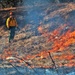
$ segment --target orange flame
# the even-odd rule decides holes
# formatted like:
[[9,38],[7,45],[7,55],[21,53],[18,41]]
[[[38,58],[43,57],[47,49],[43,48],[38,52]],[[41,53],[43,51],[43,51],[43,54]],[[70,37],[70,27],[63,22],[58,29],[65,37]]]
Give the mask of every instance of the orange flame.
[[[53,56],[53,59],[66,60],[71,60],[75,58],[75,55],[71,53],[71,51],[66,48],[70,46],[70,45],[75,43],[75,30],[73,31],[72,32],[72,27],[69,27],[68,30],[64,31],[64,30],[67,25],[65,24],[61,26],[60,26],[56,29],[54,31],[48,32],[44,32],[44,30],[42,26],[40,26],[39,25],[38,30],[44,37],[48,37],[47,40],[47,42],[52,42],[52,48],[49,50],[45,50],[35,55],[26,55],[28,56],[22,59],[33,59],[37,57],[40,57],[42,61],[43,58],[47,58],[49,55],[49,51],[50,53],[59,52],[57,51],[62,52],[66,51],[68,52],[60,55],[57,55]],[[13,51],[15,50],[4,50],[2,57],[4,59],[7,57],[14,55],[14,52],[16,56],[17,55],[19,54]],[[69,62],[66,64],[65,62],[64,66],[69,66],[70,67],[75,66],[75,62],[73,61]],[[64,64],[60,63],[59,66],[62,66]],[[23,60],[19,61],[22,62],[22,61]]]

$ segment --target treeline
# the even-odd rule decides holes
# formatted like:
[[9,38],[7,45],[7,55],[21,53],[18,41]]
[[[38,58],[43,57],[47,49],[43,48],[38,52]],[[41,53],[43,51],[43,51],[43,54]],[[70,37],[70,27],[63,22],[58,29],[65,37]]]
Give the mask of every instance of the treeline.
[[[28,1],[26,0],[0,0],[0,8],[11,7],[22,6],[25,1]],[[75,2],[75,0],[48,0],[49,2],[58,3],[71,2]],[[32,1],[33,1],[34,0],[32,0]],[[40,1],[41,1],[42,0],[40,0]]]
[[14,7],[23,5],[23,0],[0,0],[0,6],[1,8],[10,7]]

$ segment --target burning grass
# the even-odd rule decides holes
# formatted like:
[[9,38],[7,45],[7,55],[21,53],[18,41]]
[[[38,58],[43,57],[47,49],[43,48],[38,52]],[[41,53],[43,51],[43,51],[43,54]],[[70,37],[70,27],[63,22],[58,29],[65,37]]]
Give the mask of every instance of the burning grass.
[[[75,60],[72,59],[75,59],[75,54],[71,53],[71,49],[70,52],[67,48],[71,45],[75,43],[75,29],[74,31],[72,27],[69,27],[67,31],[65,31],[62,33],[61,34],[62,30],[64,30],[65,29],[67,25],[63,25],[59,27],[58,28],[51,32],[44,32],[43,28],[41,27],[43,26],[38,27],[38,31],[45,37],[49,37],[47,38],[47,42],[52,42],[52,49],[48,50],[45,50],[41,52],[38,54],[29,56],[28,60],[29,59],[32,59],[38,57],[42,60],[42,59],[46,58],[44,59],[48,58],[49,54],[49,52],[53,54],[54,52],[57,53],[55,52],[59,53],[59,52],[64,54],[56,55],[54,55],[52,56],[55,61],[57,59],[61,61],[63,60],[65,60],[62,62],[61,63],[63,67],[63,63],[64,63],[64,66],[69,66],[70,67],[74,66],[75,62]],[[68,60],[67,61],[69,62],[65,63],[64,62],[64,61]],[[63,52],[67,51],[67,53],[65,53]],[[71,61],[72,60],[74,61]],[[59,67],[59,64],[58,65]]]
[[[21,57],[21,59],[24,59],[22,60],[18,60],[19,63],[21,63],[25,60],[26,61],[27,60],[31,60],[31,65],[35,66],[39,65],[37,66],[41,67],[39,66],[44,67],[46,68],[47,67],[52,67],[53,64],[50,64],[53,62],[51,62],[51,58],[48,57],[50,57],[49,54],[50,53],[51,53],[52,59],[55,61],[56,65],[60,67],[61,65],[61,67],[64,66],[71,67],[75,66],[75,62],[74,58],[75,60],[75,55],[70,48],[71,45],[75,44],[75,30],[71,27],[67,26],[69,25],[63,24],[65,25],[60,25],[59,27],[54,30],[49,32],[50,31],[46,31],[45,33],[44,28],[43,29],[41,25],[40,27],[39,25],[38,30],[45,39],[46,37],[46,43],[53,43],[51,45],[51,49],[49,50],[42,50],[41,52],[31,55],[29,55]],[[17,57],[19,57],[19,52],[18,54],[17,50],[12,50],[8,49],[10,50],[6,49],[8,50],[4,50],[2,57],[3,60],[5,60],[10,57],[12,56]],[[68,29],[64,29],[67,27],[68,27]],[[9,61],[12,62],[14,61]],[[48,62],[49,62],[51,63],[47,63]]]
[[[51,59],[49,55],[50,52],[53,59],[55,62],[56,66],[60,67],[64,66],[71,67],[75,66],[75,55],[74,53],[75,49],[74,44],[75,46],[75,31],[74,27],[73,27],[70,25],[65,24],[63,25],[64,24],[60,25],[57,28],[57,25],[53,31],[52,28],[50,32],[50,28],[48,31],[48,27],[51,27],[49,24],[47,28],[46,27],[44,27],[48,25],[42,26],[41,25],[37,28],[40,34],[41,34],[40,36],[36,36],[32,34],[34,32],[28,31],[30,32],[25,32],[21,31],[20,34],[17,34],[16,39],[17,40],[19,40],[15,43],[13,43],[13,44],[10,48],[6,49],[4,49],[3,54],[0,54],[0,59],[5,60],[6,60],[10,57],[18,57],[22,59],[23,60],[18,60],[19,63],[22,63],[24,60],[27,61],[31,60],[32,61],[28,63],[32,63],[30,64],[34,66],[33,67],[37,66],[41,67],[39,66],[47,68],[49,67],[53,67],[53,65],[51,61]],[[49,13],[48,14],[44,14],[45,15],[47,15],[41,18],[45,18],[44,19],[45,21],[46,19],[45,20],[46,16],[48,21],[50,19],[53,19],[53,16],[56,15],[60,14],[60,18],[61,17],[67,13],[68,15],[69,13],[67,12],[72,12],[70,11],[75,10],[74,6],[73,8],[74,4],[72,7],[72,4],[67,4],[66,8],[64,10],[64,6],[61,10],[60,8],[58,10],[54,10],[52,7],[52,9],[48,8],[48,10],[43,9],[45,10],[45,13],[47,13],[49,10]],[[1,28],[2,32],[1,30],[0,35],[1,33],[0,37],[1,39],[1,36],[5,36],[9,37],[5,34],[9,34],[5,32],[4,34],[6,35],[1,34],[4,32]],[[22,29],[24,30],[28,28],[32,28],[28,26],[25,28]],[[15,46],[15,49],[11,49],[13,45],[14,48]],[[57,24],[61,23],[57,21],[54,22],[58,22],[59,23],[55,23]],[[73,50],[71,47],[72,45],[74,48]],[[54,25],[53,23],[54,21],[52,21],[52,25]],[[12,63],[14,61],[8,61]],[[25,38],[27,37],[27,34],[29,38]],[[53,7],[56,9],[54,5]],[[41,13],[42,15],[43,15],[43,13]],[[60,4],[59,8],[60,6],[61,6]],[[66,17],[65,15],[64,17]],[[68,16],[67,18],[69,18]],[[68,8],[70,9],[67,9]],[[50,17],[52,18],[49,18]]]

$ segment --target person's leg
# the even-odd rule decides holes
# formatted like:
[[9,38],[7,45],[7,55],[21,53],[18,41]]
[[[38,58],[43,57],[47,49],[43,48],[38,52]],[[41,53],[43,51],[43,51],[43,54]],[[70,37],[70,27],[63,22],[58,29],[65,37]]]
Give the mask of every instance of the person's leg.
[[12,39],[13,41],[15,34],[15,27],[11,27],[10,30],[9,42],[11,42]]
[[9,39],[9,44],[11,42],[12,34],[12,28],[10,26],[10,30]]
[[15,27],[13,27],[12,30],[12,41],[14,39],[15,33]]

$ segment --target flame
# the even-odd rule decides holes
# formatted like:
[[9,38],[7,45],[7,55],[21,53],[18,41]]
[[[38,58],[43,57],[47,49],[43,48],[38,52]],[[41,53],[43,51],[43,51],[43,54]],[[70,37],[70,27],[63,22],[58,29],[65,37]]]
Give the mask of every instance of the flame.
[[[42,61],[43,58],[47,58],[49,55],[49,51],[51,53],[60,52],[64,54],[59,55],[55,55],[54,54],[53,59],[59,59],[60,61],[63,60],[71,60],[75,59],[75,55],[71,53],[71,51],[67,49],[69,46],[75,43],[75,30],[72,30],[72,27],[68,27],[68,28],[65,32],[65,28],[67,27],[67,24],[63,24],[65,25],[60,25],[59,27],[54,30],[50,32],[45,31],[47,32],[45,32],[43,27],[41,26],[38,27],[38,31],[45,37],[47,38],[47,41],[45,42],[52,42],[51,48],[52,47],[50,50],[45,50],[37,54],[33,55],[28,55],[24,58],[22,58],[24,59],[19,61],[22,62],[25,58],[25,60],[29,59],[33,59],[37,57],[40,57]],[[15,50],[4,50],[2,57],[2,59],[6,59],[7,57],[11,57],[13,55],[17,55],[19,54],[13,51]],[[64,64],[64,66],[69,66],[70,67],[75,66],[74,63],[75,65],[75,61],[69,61],[69,62]],[[61,63],[59,63],[59,66],[63,66],[63,64]],[[68,53],[63,52],[65,51]]]
[[[48,41],[46,42],[53,42],[52,49],[50,50],[45,50],[36,55],[31,55],[26,57],[29,58],[36,58],[34,57],[38,56],[42,59],[48,57],[49,56],[48,52],[54,52],[61,51],[61,53],[64,49],[65,51],[67,47],[72,44],[75,43],[75,31],[71,31],[72,27],[70,27],[67,31],[67,32],[61,34],[61,32],[64,28],[65,30],[65,27],[68,25],[66,24],[65,24],[61,26],[54,30],[55,31],[49,32],[44,32],[44,28],[43,30],[42,26],[40,26],[39,25],[38,30],[44,37],[48,37]],[[74,58],[74,55],[70,55],[66,56],[65,54],[64,58],[66,59],[70,60],[73,56]],[[62,59],[63,57],[62,58],[63,54],[62,57],[61,55],[59,59]],[[55,56],[56,58],[59,56]],[[69,57],[69,58],[66,57],[70,56]]]
[[5,60],[9,57],[16,56],[18,56],[18,53],[14,50],[9,49],[5,49],[3,52],[2,57],[1,55],[1,59]]
[[[49,33],[48,31],[48,33],[44,33],[42,30],[44,28],[41,28],[41,33],[42,31],[45,38],[46,37],[48,36],[49,37],[47,42],[53,42],[52,49],[48,50],[46,50],[45,54],[43,50],[41,53],[38,54],[42,54],[40,56],[41,58],[45,57],[45,58],[49,56],[48,53],[49,51],[50,53],[59,51],[62,52],[65,50],[66,50],[66,48],[70,46],[70,45],[75,43],[75,30],[72,31],[72,27],[68,27],[70,28],[65,32],[61,34],[61,31],[64,30],[67,25],[65,23],[64,25],[59,27],[53,31]],[[55,56],[52,58],[57,59],[59,59],[62,60],[60,59],[65,60],[63,59],[67,60],[71,60],[75,58],[75,54],[74,56],[70,51],[68,55],[66,54],[67,55],[63,54],[59,56]],[[67,66],[71,66],[69,67],[73,66],[75,62],[73,63],[72,64],[72,65],[69,63],[67,63]],[[38,29],[38,31],[39,31],[39,30]],[[48,34],[49,35],[47,35],[47,34]]]

